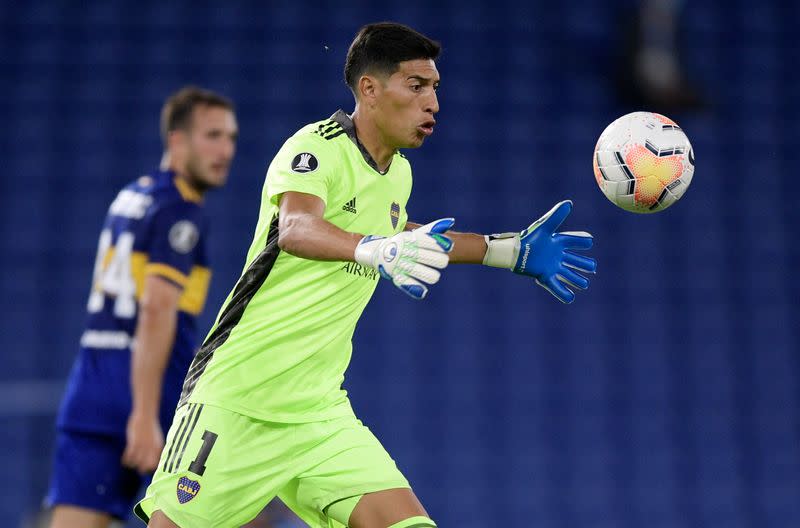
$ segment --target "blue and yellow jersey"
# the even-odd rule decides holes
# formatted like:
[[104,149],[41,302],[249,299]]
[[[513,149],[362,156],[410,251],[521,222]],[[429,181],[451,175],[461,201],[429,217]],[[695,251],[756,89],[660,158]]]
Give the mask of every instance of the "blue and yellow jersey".
[[137,322],[138,305],[146,275],[156,275],[182,288],[175,340],[164,378],[161,412],[162,425],[166,428],[171,420],[186,372],[197,348],[196,317],[203,310],[211,274],[207,258],[205,235],[208,227],[199,194],[171,172],[158,171],[138,179],[121,190],[110,206],[100,236],[91,290],[87,305],[88,319],[81,339],[80,353],[72,369],[58,419],[58,426],[65,429],[124,436],[131,405],[130,382],[131,349]]

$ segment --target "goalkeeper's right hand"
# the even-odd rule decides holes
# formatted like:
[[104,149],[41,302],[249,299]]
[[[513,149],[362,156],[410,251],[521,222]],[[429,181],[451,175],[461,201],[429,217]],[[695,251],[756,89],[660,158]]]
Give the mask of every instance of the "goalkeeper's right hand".
[[575,294],[569,287],[587,289],[590,281],[580,273],[595,273],[597,264],[594,259],[576,254],[573,250],[588,250],[594,245],[592,235],[586,232],[555,232],[572,210],[572,201],[566,200],[558,203],[549,211],[526,229],[519,233],[503,233],[486,237],[487,250],[483,261],[484,265],[509,269],[518,274],[534,277],[537,284],[543,287],[562,302],[569,304],[574,300]]
[[355,261],[360,264],[377,270],[383,278],[391,280],[396,287],[415,299],[422,299],[428,294],[428,286],[436,283],[440,277],[440,270],[445,268],[449,261],[449,253],[453,246],[452,240],[443,234],[454,225],[454,218],[444,218],[425,225],[411,231],[405,231],[388,238],[374,235],[370,235],[362,238],[355,250]]

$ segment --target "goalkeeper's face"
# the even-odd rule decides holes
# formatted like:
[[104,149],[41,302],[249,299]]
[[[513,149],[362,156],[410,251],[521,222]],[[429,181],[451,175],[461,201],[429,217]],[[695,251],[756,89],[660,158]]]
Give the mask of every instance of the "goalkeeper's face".
[[185,137],[186,157],[185,173],[193,185],[200,190],[205,190],[225,185],[229,170],[235,151],[238,129],[234,113],[228,109],[220,107],[198,106],[193,112],[191,125]]
[[421,146],[425,139],[433,133],[435,122],[435,115],[439,110],[437,94],[440,78],[434,61],[429,59],[418,59],[400,62],[398,71],[383,80],[377,88],[375,121],[383,136],[384,142],[395,148],[415,148]]

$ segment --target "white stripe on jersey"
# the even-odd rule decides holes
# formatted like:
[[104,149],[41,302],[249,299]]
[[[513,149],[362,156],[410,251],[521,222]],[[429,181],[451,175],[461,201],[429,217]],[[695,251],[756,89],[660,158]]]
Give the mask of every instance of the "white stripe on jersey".
[[132,343],[131,337],[125,331],[108,331],[86,330],[81,337],[80,345],[85,348],[118,349],[126,349],[130,347]]

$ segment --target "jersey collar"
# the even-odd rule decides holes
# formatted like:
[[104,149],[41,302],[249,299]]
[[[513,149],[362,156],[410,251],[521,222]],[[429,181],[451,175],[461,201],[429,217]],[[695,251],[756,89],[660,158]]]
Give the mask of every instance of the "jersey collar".
[[160,171],[165,177],[172,180],[179,193],[184,200],[198,204],[203,204],[203,196],[187,182],[173,171],[169,170],[170,171]]
[[351,117],[347,113],[340,109],[332,115],[330,119],[342,126],[342,128],[350,140],[357,146],[363,157],[370,167],[381,175],[387,174],[391,167],[391,162],[385,171],[380,171],[376,163],[368,151],[359,140],[357,136],[355,125]]

